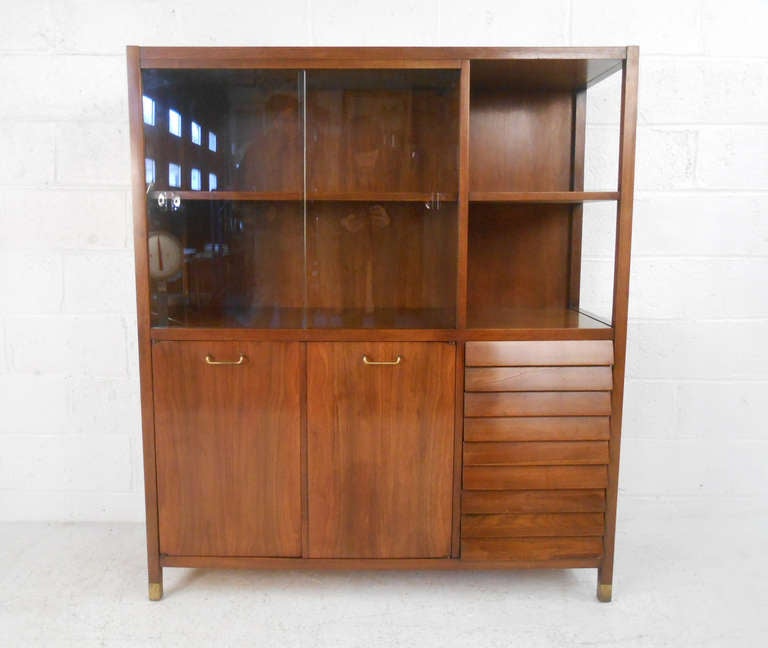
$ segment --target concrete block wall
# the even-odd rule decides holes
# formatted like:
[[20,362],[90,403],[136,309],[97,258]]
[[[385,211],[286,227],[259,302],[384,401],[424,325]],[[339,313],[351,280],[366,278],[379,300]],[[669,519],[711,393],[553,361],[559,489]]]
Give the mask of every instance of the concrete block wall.
[[[125,45],[641,45],[636,205],[621,498],[703,508],[734,504],[761,505],[768,494],[763,465],[768,450],[768,68],[763,35],[768,9],[765,0],[600,1],[596,0],[480,0],[471,3],[448,0],[286,0],[278,4],[229,0],[213,3],[184,0],[31,0],[3,3],[0,37],[0,480],[0,519],[142,520],[143,508],[130,204]],[[590,137],[610,147],[612,118],[599,99],[590,117]],[[594,179],[614,177],[599,154],[589,168]],[[596,273],[606,260],[598,254],[584,261]]]

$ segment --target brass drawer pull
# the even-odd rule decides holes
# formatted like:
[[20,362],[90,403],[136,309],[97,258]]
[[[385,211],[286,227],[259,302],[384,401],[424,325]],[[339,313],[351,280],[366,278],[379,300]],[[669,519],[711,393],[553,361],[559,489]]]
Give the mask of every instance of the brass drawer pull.
[[238,366],[243,364],[247,359],[245,355],[241,353],[237,361],[216,361],[214,357],[209,354],[205,356],[205,360],[206,364],[216,366]]
[[365,365],[373,366],[374,365],[385,365],[392,366],[399,365],[402,360],[402,356],[398,355],[394,361],[373,361],[368,358],[368,356],[364,354],[362,358]]

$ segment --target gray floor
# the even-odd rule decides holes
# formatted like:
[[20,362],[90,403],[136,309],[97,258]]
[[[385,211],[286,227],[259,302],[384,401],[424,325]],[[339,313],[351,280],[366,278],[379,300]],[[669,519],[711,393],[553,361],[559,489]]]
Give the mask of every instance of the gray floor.
[[141,524],[7,523],[0,525],[0,646],[280,646],[374,647],[379,646],[457,647],[620,646],[765,647],[768,643],[768,517],[766,510],[742,503],[632,502],[621,507],[613,604],[600,604],[594,599],[595,570],[548,572],[418,572],[258,572],[166,569],[164,600],[156,604],[147,601]]

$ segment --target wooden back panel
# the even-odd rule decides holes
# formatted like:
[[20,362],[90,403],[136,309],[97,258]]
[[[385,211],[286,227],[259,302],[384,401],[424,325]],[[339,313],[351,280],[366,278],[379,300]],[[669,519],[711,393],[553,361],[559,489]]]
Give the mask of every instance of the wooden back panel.
[[468,247],[468,313],[490,307],[561,308],[567,307],[569,272],[570,207],[561,205],[524,205],[474,204],[470,207]]
[[439,209],[427,209],[423,203],[315,202],[310,206],[308,249],[308,304],[309,308],[361,309],[369,311],[384,308],[437,308],[454,310],[455,306],[456,240],[456,203],[443,203]]
[[524,90],[512,90],[501,92],[473,89],[470,101],[470,191],[565,191],[571,189],[572,96],[570,91],[547,92]]

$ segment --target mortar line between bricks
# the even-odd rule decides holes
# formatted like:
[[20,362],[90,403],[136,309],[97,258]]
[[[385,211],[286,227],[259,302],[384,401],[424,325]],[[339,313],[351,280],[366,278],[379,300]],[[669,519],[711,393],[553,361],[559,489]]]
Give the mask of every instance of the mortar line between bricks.
[[673,190],[663,189],[652,190],[648,189],[644,190],[640,189],[635,191],[635,199],[647,197],[654,197],[672,194],[678,197],[683,197],[687,196],[694,197],[698,195],[705,194],[711,196],[715,194],[721,194],[721,197],[732,197],[737,194],[740,197],[764,197],[768,196],[768,190],[764,190],[746,189],[748,190],[736,189],[691,189],[690,188]]
[[736,317],[726,318],[687,318],[683,317],[657,318],[653,318],[633,317],[629,319],[630,323],[640,324],[647,323],[661,323],[668,324],[672,323],[689,324],[693,321],[701,323],[711,322],[715,323],[728,322],[732,322],[737,323],[741,321],[756,321],[768,323],[768,316],[760,316],[753,318],[740,318]]
[[768,57],[762,56],[737,56],[717,55],[695,54],[679,54],[657,53],[643,53],[641,45],[641,55],[643,60],[673,60],[696,61],[709,63],[714,62],[764,62],[768,61]]
[[[638,131],[665,129],[671,132],[681,132],[694,130],[712,130],[716,129],[727,130],[735,129],[740,130],[745,129],[764,128],[768,128],[768,122],[763,121],[755,122],[736,121],[734,122],[638,122],[637,127]],[[609,129],[618,131],[618,124],[611,122],[599,122],[587,122],[587,131],[600,129],[605,130]],[[587,148],[589,148],[589,142],[587,139]]]
[[710,195],[719,194],[723,197],[747,196],[751,195],[758,196],[764,196],[768,195],[768,191],[753,188],[743,189],[732,189],[720,187],[710,189],[708,188],[699,188],[701,189],[686,187],[688,188],[661,190],[637,190],[635,193],[635,199],[650,195],[673,195],[678,196],[691,194],[691,196],[700,195]]
[[725,323],[730,323],[734,324],[755,322],[768,324],[768,315],[762,315],[753,317],[734,317],[714,318],[692,317],[648,318],[630,318],[630,324],[644,324],[655,323],[669,325],[674,323],[689,325],[692,323],[716,323],[720,324]]
[[[702,122],[652,122],[644,121],[637,124],[637,129],[653,129],[660,128],[669,129],[674,131],[685,130],[689,130],[698,128],[711,129],[718,128],[759,127],[763,128],[768,127],[768,121],[743,121],[732,121],[714,122],[710,121]],[[610,121],[591,121],[587,123],[587,129],[591,128],[610,129],[618,131],[619,126],[618,123]]]
[[689,384],[703,384],[738,385],[747,384],[768,385],[768,375],[764,378],[746,378],[742,379],[734,378],[729,378],[725,379],[719,378],[640,378],[627,377],[626,383],[655,384],[670,384],[674,385]]
[[[756,254],[725,254],[721,255],[711,254],[707,255],[678,253],[679,254],[669,254],[665,255],[659,254],[654,255],[640,254],[632,254],[632,260],[640,259],[649,260],[660,260],[679,259],[682,261],[700,261],[723,260],[762,259],[768,260],[768,253]],[[612,260],[613,256],[584,256],[583,259],[588,260]]]

